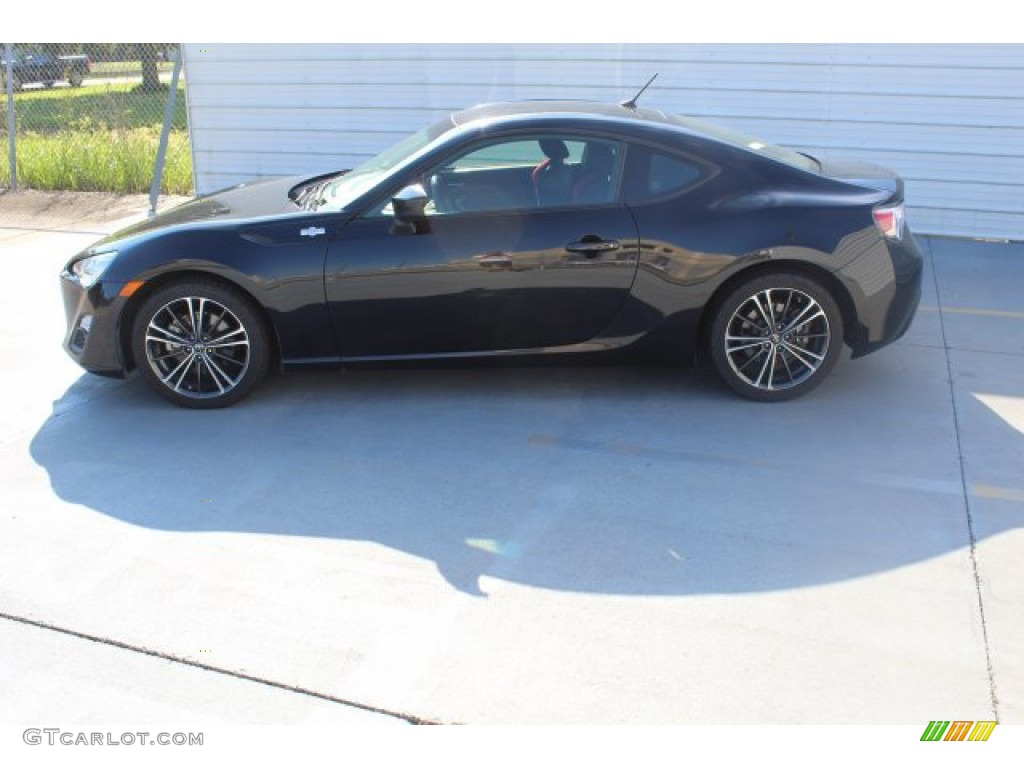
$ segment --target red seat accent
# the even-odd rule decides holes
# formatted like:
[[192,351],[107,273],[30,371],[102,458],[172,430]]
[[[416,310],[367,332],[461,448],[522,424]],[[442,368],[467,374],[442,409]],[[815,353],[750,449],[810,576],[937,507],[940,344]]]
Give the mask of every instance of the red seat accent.
[[551,159],[549,158],[543,161],[534,168],[531,173],[531,177],[535,192],[539,185],[539,179],[541,174],[551,163]]

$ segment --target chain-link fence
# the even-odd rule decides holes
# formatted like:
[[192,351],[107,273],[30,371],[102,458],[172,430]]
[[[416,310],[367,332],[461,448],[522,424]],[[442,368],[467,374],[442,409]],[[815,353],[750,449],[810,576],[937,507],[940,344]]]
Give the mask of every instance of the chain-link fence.
[[[158,172],[160,194],[188,195],[193,187],[185,95],[185,75],[178,65],[178,44],[140,43],[16,43],[0,45],[0,103],[0,225],[17,214],[11,200],[30,191],[115,193],[120,195],[149,194]],[[171,83],[177,81],[172,95]]]

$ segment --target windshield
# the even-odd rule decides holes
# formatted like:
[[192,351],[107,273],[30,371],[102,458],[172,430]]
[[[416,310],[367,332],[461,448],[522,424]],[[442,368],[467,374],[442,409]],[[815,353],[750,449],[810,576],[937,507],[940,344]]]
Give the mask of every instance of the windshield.
[[318,203],[326,209],[339,210],[344,208],[370,189],[396,169],[410,161],[440,136],[454,126],[450,118],[412,134],[390,148],[371,158],[345,174],[327,181]]
[[765,142],[748,134],[679,115],[666,115],[671,121],[691,131],[705,135],[717,140],[750,150],[806,171],[817,172],[821,167],[813,158],[785,148]]

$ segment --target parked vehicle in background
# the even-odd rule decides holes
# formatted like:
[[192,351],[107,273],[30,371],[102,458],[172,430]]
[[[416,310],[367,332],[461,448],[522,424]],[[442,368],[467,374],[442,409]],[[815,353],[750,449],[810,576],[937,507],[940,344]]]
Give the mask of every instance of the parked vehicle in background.
[[[54,56],[40,49],[25,49],[15,47],[12,62],[12,81],[14,90],[19,90],[26,84],[40,83],[47,87],[52,87],[57,81],[66,81],[73,87],[79,87],[91,70],[91,61],[87,55]],[[7,64],[6,59],[0,52],[0,80],[5,82]]]

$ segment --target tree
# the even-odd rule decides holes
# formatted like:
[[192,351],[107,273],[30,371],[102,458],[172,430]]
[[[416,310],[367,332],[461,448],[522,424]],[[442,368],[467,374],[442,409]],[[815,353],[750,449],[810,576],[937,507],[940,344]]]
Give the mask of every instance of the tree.
[[136,55],[140,59],[142,68],[142,83],[139,90],[146,92],[160,91],[161,87],[159,76],[158,62],[160,51],[164,50],[165,44],[157,43],[138,43],[136,47]]

